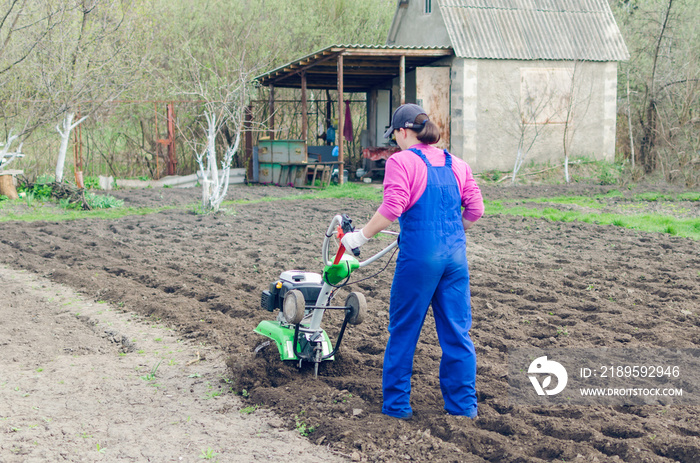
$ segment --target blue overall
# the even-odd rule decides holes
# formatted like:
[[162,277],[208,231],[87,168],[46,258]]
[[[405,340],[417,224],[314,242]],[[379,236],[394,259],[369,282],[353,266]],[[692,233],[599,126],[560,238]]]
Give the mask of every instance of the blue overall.
[[451,414],[475,417],[477,413],[477,401],[475,388],[476,370],[476,355],[469,333],[472,321],[471,314],[468,267],[466,255],[466,241],[461,215],[461,195],[452,167],[452,156],[445,150],[445,166],[433,167],[422,152],[411,148],[427,165],[427,182],[425,191],[416,203],[400,216],[399,256],[391,289],[389,335],[383,363],[383,413],[398,418],[411,418],[410,398],[414,353],[429,306],[432,303],[437,332],[442,351],[439,375],[445,410]]

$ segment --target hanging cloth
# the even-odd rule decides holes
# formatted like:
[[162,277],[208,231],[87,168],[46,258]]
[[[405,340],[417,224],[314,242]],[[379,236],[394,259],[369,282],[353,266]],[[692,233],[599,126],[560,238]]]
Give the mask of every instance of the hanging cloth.
[[351,141],[354,139],[353,130],[352,118],[350,108],[350,104],[349,100],[345,100],[345,116],[344,121],[343,136],[345,140]]

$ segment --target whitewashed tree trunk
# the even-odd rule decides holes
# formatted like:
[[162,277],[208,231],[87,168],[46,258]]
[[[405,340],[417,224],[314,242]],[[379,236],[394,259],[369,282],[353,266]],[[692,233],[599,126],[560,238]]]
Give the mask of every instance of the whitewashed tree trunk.
[[515,162],[514,165],[511,181],[514,185],[517,174],[521,167],[523,162],[524,162],[525,154],[522,149],[522,146],[519,146],[518,149]]
[[55,181],[60,183],[63,179],[63,174],[70,135],[72,130],[85,120],[87,116],[82,117],[81,119],[74,123],[72,123],[74,117],[74,113],[66,113],[62,122],[63,128],[62,130],[57,124],[56,129],[61,136],[61,141],[55,173]]
[[15,158],[24,156],[21,152],[23,144],[21,143],[18,149],[14,152],[10,152],[9,150],[14,140],[19,136],[13,135],[11,129],[8,134],[7,139],[5,143],[0,143],[0,163],[0,168],[6,168]]
[[241,126],[236,129],[236,138],[233,146],[228,147],[221,163],[221,174],[217,165],[216,156],[215,138],[218,130],[216,115],[207,111],[205,115],[208,124],[207,131],[207,144],[203,153],[197,155],[197,161],[202,173],[202,207],[206,210],[218,211],[219,208],[228,191],[230,168],[233,160],[233,156],[238,149],[240,143],[241,131]]
[[233,160],[233,156],[238,149],[240,143],[241,131],[239,127],[236,134],[236,139],[233,146],[228,147],[224,156],[222,163],[223,174],[221,180],[218,185],[214,187],[211,199],[211,206],[213,210],[218,210],[221,204],[226,196],[230,180],[230,168]]

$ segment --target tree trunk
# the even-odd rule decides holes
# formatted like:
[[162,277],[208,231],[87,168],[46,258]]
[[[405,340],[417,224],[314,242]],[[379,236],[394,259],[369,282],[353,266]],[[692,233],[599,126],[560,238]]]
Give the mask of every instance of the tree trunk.
[[642,132],[643,137],[640,146],[639,159],[646,174],[650,173],[654,171],[657,165],[657,158],[655,153],[656,117],[656,78],[657,66],[663,39],[668,23],[674,0],[668,0],[665,10],[664,18],[661,27],[652,58],[652,65],[651,74],[645,97],[645,118],[642,118]]
[[61,136],[61,141],[55,173],[55,181],[58,183],[62,182],[65,163],[69,140],[70,140],[71,125],[73,120],[74,114],[72,113],[68,113],[64,116],[63,125],[63,130],[61,130],[57,127],[58,132]]
[[655,145],[656,125],[656,111],[655,102],[652,98],[647,109],[646,120],[643,126],[643,137],[640,146],[639,155],[639,159],[645,173],[648,174],[654,171],[657,166],[657,161],[654,149]]
[[13,176],[10,174],[6,174],[0,173],[0,195],[6,196],[10,199],[18,199],[19,197],[13,182]]

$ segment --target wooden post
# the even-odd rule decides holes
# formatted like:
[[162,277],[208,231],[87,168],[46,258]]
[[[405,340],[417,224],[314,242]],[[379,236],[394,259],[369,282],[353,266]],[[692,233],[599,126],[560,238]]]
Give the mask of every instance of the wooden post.
[[307,86],[306,73],[302,71],[301,76],[301,100],[302,122],[302,137],[301,137],[305,144],[307,143],[308,135],[308,122],[307,117],[308,113],[307,106]]
[[[82,133],[81,131],[82,125],[78,125],[75,130],[74,135],[74,174],[76,182],[76,186],[81,189],[84,189],[83,174],[82,146]],[[81,119],[80,109],[78,109],[78,119]]]
[[269,130],[268,134],[271,141],[275,139],[274,133],[275,127],[274,117],[275,107],[275,103],[274,86],[270,84],[269,107]]
[[252,130],[253,108],[252,104],[246,107],[245,114],[244,125],[245,147],[245,156],[247,168],[246,175],[248,182],[253,182],[254,176],[253,167],[253,137]]
[[[156,163],[155,180],[157,180],[160,178],[159,161],[160,145],[157,141],[156,148],[155,159]],[[154,102],[155,132],[155,139],[158,140],[159,135],[158,130],[158,111],[157,102]]]
[[406,79],[405,74],[406,66],[405,55],[401,55],[400,60],[400,105],[406,104]]
[[174,139],[175,135],[175,130],[174,126],[175,122],[174,107],[174,102],[167,103],[168,141],[168,167],[167,169],[168,175],[176,175],[177,156],[176,155],[176,147]]
[[339,154],[338,158],[339,164],[339,184],[342,186],[344,178],[343,174],[344,170],[344,142],[343,138],[344,116],[344,111],[343,96],[344,92],[343,73],[343,56],[341,53],[338,57],[337,69],[338,75],[338,126],[336,132],[336,138],[338,141]]

